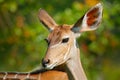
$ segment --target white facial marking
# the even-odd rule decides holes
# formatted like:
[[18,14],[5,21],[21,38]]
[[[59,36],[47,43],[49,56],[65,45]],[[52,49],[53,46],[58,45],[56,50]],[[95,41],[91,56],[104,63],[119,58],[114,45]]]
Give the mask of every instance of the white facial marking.
[[69,36],[67,35],[65,36],[63,36],[63,40],[65,38],[69,38]]
[[57,64],[57,60],[56,63],[48,65],[47,66],[46,68],[49,69],[53,69]]
[[69,44],[67,52],[65,54],[64,58],[62,59],[66,60],[70,50],[70,46]]

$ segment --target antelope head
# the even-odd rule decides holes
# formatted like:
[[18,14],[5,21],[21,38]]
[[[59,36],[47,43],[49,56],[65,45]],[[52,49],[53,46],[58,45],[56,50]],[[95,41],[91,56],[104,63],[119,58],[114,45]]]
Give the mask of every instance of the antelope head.
[[43,60],[42,61],[43,67],[48,68],[46,69],[51,69],[55,67],[64,63],[67,63],[70,59],[71,61],[73,57],[74,59],[76,55],[75,51],[77,47],[76,46],[76,38],[79,37],[82,32],[88,31],[92,31],[97,29],[99,24],[100,24],[102,17],[102,6],[100,3],[96,5],[86,12],[83,17],[78,20],[74,25],[68,25],[62,24],[64,25],[58,25],[46,11],[42,9],[39,10],[39,12],[38,16],[41,23],[48,29],[50,33],[46,39],[46,40],[48,44],[48,46],[46,54]]

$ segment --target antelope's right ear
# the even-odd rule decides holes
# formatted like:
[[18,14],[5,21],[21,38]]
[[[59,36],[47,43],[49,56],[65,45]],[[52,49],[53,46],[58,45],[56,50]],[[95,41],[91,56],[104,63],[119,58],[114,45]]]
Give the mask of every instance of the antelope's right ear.
[[99,3],[97,4],[91,8],[91,9],[87,11],[85,15],[77,21],[71,29],[72,31],[76,33],[88,31],[96,30],[98,27],[98,26],[100,23],[102,19],[102,11],[103,9],[101,3]]
[[53,20],[51,16],[49,16],[49,15],[45,10],[41,9],[40,8],[38,16],[41,23],[50,31],[52,31],[55,27],[56,26],[57,26],[56,22]]

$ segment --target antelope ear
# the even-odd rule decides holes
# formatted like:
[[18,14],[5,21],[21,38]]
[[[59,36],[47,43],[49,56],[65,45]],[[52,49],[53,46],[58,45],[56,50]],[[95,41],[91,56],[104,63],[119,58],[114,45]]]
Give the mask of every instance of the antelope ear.
[[52,31],[55,27],[56,26],[57,26],[56,22],[53,20],[51,16],[49,16],[49,15],[45,10],[41,9],[40,8],[38,15],[40,22],[50,31]]
[[71,29],[72,31],[76,33],[80,32],[89,31],[95,30],[99,27],[98,26],[100,23],[102,19],[102,7],[101,3],[99,3],[93,7],[89,10],[88,11],[84,16],[77,21]]

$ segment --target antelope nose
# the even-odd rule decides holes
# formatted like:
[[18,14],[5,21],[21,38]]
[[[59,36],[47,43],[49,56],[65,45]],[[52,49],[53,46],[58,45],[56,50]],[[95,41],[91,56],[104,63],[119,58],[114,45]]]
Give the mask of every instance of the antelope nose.
[[46,67],[49,62],[50,64],[50,60],[48,59],[42,59],[42,66],[45,67]]

